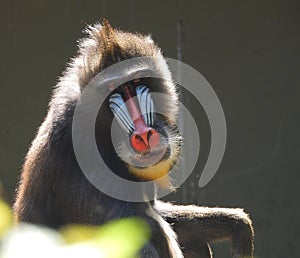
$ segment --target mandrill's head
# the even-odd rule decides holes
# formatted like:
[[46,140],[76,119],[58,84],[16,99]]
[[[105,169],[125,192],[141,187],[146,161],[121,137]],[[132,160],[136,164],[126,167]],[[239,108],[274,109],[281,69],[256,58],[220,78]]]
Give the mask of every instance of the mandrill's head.
[[98,149],[107,166],[117,175],[128,180],[139,181],[149,181],[156,180],[160,186],[168,188],[172,186],[169,180],[168,173],[175,164],[179,155],[181,140],[175,124],[178,112],[178,98],[175,86],[172,81],[170,72],[160,50],[149,36],[125,32],[112,28],[105,19],[102,24],[89,27],[88,31],[89,37],[80,41],[79,48],[79,54],[73,61],[67,73],[78,75],[74,80],[78,80],[81,93],[92,82],[97,85],[97,91],[104,96],[104,100],[98,113],[95,128],[95,135]]

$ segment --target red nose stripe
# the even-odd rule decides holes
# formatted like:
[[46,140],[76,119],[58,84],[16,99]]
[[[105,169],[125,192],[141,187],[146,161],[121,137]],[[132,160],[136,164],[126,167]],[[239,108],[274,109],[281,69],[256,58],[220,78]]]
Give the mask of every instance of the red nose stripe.
[[126,105],[132,120],[135,126],[136,131],[140,131],[139,130],[143,131],[143,129],[147,128],[147,125],[146,125],[138,105],[136,102],[136,99],[134,99],[130,92],[128,87],[126,85],[125,90],[126,100]]
[[130,142],[132,146],[135,151],[144,153],[149,152],[151,148],[153,148],[157,146],[159,142],[159,135],[156,130],[147,126],[142,115],[140,110],[139,105],[136,100],[131,94],[129,89],[126,85],[125,89],[126,105],[130,115],[135,127],[135,130],[132,135],[130,139]]

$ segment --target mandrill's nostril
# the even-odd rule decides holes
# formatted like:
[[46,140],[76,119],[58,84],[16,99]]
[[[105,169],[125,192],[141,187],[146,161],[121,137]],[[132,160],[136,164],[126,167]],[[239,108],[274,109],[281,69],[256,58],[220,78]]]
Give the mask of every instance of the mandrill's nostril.
[[159,141],[159,135],[156,130],[155,130],[151,128],[145,128],[144,130],[136,131],[133,133],[130,139],[130,142],[134,150],[139,153],[145,153],[149,152],[152,148],[154,148],[158,145]]
[[134,140],[140,141],[142,144],[144,142],[143,138],[139,135],[135,135],[133,136],[137,139]]

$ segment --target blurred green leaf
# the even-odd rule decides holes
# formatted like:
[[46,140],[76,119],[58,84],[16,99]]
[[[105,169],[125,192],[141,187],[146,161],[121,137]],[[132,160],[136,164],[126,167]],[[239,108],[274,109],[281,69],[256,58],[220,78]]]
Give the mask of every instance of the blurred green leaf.
[[61,231],[63,236],[69,244],[70,243],[85,242],[96,247],[105,258],[130,258],[135,257],[139,250],[146,244],[150,237],[150,229],[146,222],[138,218],[127,218],[114,221],[99,227],[76,225],[66,227]]
[[119,257],[130,258],[135,257],[138,252],[147,242],[150,238],[150,228],[146,222],[138,218],[130,218],[112,222],[105,225],[99,229],[99,234],[95,242],[104,252],[107,257]]
[[62,235],[67,244],[73,244],[81,242],[89,241],[93,239],[97,236],[99,228],[95,226],[80,225],[75,224],[77,225],[69,225],[61,229],[60,232]]
[[0,199],[0,237],[2,237],[8,230],[11,226],[12,224],[12,213],[9,206],[4,202]]

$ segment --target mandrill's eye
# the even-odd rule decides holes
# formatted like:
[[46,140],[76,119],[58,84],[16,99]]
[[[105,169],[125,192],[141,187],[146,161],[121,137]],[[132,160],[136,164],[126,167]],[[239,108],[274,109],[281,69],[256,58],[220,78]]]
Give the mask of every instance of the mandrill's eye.
[[139,125],[137,121],[142,119],[143,124],[147,127],[152,127],[155,119],[154,114],[154,105],[151,96],[150,90],[147,86],[143,85],[139,85],[135,87],[135,92],[132,93],[126,85],[125,88],[125,95],[123,95],[118,92],[111,95],[109,99],[110,107],[114,115],[121,126],[124,129],[128,132],[131,133],[136,130]]

